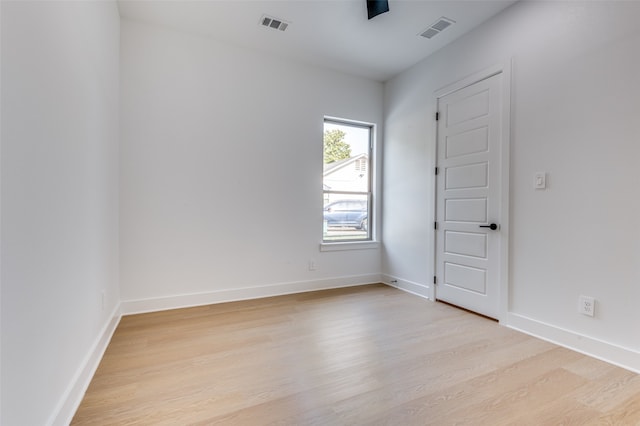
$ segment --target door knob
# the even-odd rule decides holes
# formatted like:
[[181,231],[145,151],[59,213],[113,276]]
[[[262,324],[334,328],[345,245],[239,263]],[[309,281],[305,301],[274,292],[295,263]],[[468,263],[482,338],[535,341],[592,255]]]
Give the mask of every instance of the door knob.
[[483,228],[488,228],[492,230],[494,230],[498,229],[498,225],[494,223],[489,224],[491,225],[481,225],[478,227]]

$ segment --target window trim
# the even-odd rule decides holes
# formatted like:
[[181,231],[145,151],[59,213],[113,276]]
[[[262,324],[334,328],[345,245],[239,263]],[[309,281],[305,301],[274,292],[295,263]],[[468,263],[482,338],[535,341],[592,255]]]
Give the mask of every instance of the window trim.
[[323,125],[327,123],[355,127],[360,127],[369,131],[367,171],[368,179],[368,191],[364,192],[352,191],[342,191],[322,190],[323,195],[332,193],[362,195],[366,196],[368,200],[368,234],[366,239],[324,240],[324,231],[321,235],[320,251],[330,251],[379,248],[379,244],[376,238],[376,228],[375,224],[377,223],[376,204],[375,177],[377,169],[375,161],[375,137],[377,128],[375,123],[364,122],[334,117],[324,116]]
[[360,241],[349,240],[350,241],[324,242],[320,244],[320,251],[323,252],[354,250],[374,249],[378,249],[380,245],[379,241],[372,240]]

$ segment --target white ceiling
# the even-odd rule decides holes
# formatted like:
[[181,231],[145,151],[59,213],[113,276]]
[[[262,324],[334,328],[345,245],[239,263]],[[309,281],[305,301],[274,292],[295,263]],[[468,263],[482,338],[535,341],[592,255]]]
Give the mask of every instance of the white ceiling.
[[[295,60],[381,81],[386,80],[411,66],[472,29],[515,2],[517,0],[389,0],[389,12],[367,21],[366,0],[146,0],[118,0],[121,18],[165,25],[183,31],[203,35],[238,46],[262,51]],[[457,23],[430,40],[417,35],[443,16],[452,19]],[[264,13],[291,23],[285,32],[263,27],[260,23]]]

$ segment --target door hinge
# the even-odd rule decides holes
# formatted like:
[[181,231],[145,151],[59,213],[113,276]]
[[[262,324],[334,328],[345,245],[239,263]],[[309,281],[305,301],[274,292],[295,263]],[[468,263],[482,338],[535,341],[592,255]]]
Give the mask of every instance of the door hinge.
[[438,121],[439,121],[439,112],[436,112],[435,116],[435,120]]
[[437,278],[435,275],[433,278],[433,284],[436,285],[437,283]]
[[438,228],[437,222],[434,222],[434,229],[437,230]]
[[437,167],[435,167],[435,175],[438,175],[439,173],[439,168]]

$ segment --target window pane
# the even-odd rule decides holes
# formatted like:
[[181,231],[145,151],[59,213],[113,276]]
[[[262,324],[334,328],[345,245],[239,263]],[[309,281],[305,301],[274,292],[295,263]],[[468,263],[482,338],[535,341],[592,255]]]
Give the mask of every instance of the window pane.
[[369,192],[370,183],[369,172],[369,162],[370,128],[326,122],[324,136],[324,175],[323,181],[325,190],[340,191]]
[[368,194],[364,194],[324,193],[324,199],[325,203],[324,207],[323,216],[324,221],[323,228],[323,239],[326,241],[341,241],[364,240],[369,239],[369,212],[370,198]]
[[369,224],[371,221],[371,173],[370,168],[371,126],[346,123],[342,122],[326,120],[324,128],[323,206],[323,240],[333,242],[344,241],[367,240],[372,239]]

